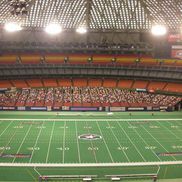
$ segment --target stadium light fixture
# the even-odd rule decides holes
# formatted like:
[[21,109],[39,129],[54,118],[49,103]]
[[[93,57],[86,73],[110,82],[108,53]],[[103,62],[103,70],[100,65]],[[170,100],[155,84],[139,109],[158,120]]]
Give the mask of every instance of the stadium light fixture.
[[33,0],[9,0],[10,9],[10,13],[13,15],[19,16],[23,15],[27,15],[28,14],[28,10],[30,7],[31,1]]
[[82,34],[86,33],[87,31],[87,29],[83,27],[80,27],[76,29],[76,32]]
[[9,32],[14,32],[22,30],[22,27],[18,24],[14,22],[8,22],[10,23],[6,23],[4,27],[5,30]]
[[161,25],[154,25],[151,30],[152,34],[156,36],[162,36],[166,34],[167,32],[167,30],[165,26]]
[[58,34],[62,31],[62,27],[58,24],[52,23],[48,25],[45,29],[45,31],[49,34],[54,35]]

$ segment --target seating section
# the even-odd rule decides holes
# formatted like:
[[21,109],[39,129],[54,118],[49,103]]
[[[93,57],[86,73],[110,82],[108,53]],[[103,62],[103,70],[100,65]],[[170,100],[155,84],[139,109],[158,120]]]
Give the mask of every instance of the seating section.
[[165,82],[163,82],[151,81],[148,86],[148,90],[163,90],[167,83]]
[[69,62],[71,64],[86,64],[88,61],[89,57],[91,57],[91,55],[86,55],[82,54],[84,55],[74,54],[76,55],[73,54],[68,56],[68,61],[66,62]]
[[57,87],[58,85],[56,79],[43,79],[43,85],[46,87]]
[[13,93],[8,93],[6,94],[0,93],[0,105],[3,106],[15,106],[17,101],[17,100],[19,97],[20,92],[15,92]]
[[[25,88],[29,87],[26,81],[24,80],[11,80],[12,83],[14,87],[19,88]],[[7,88],[9,88],[8,86]]]
[[0,58],[0,64],[13,64],[11,63],[34,64],[44,63],[53,64],[89,64],[87,63],[96,64],[104,64],[127,65],[136,65],[136,64],[149,66],[153,65],[154,66],[158,66],[162,65],[169,66],[182,66],[182,60],[172,59],[157,59],[150,56],[145,55],[129,54],[112,55],[108,54],[56,54],[43,54],[45,55],[37,54],[29,54],[13,55],[9,54],[11,55],[1,55]]
[[120,80],[118,83],[118,87],[121,88],[126,88],[130,89],[132,86],[134,81],[132,80]]
[[125,65],[135,64],[138,59],[138,56],[136,55],[120,55],[116,57],[116,63],[120,64]]
[[178,66],[182,66],[182,60],[175,60],[175,64],[173,65]]
[[27,82],[27,83],[29,87],[33,87],[31,88],[38,87],[43,87],[42,81],[39,79],[30,79],[25,81]]
[[17,96],[18,95],[16,103],[16,106],[25,106],[26,105],[26,101],[30,93],[29,89],[24,89],[16,91],[18,92]]
[[58,55],[54,54],[48,54],[50,55],[45,55],[45,59],[46,63],[56,63],[54,64],[59,63],[64,63],[64,58],[65,60],[66,55],[56,54]]
[[17,56],[15,55],[0,55],[0,64],[15,64],[17,60]]
[[62,87],[67,86],[69,86],[67,87],[72,86],[72,80],[68,78],[61,78],[63,79],[58,79],[58,81],[57,81],[59,86]]
[[103,87],[112,87],[113,88],[117,86],[117,80],[115,79],[104,79],[103,83]]
[[93,56],[92,57],[92,63],[95,64],[102,64],[111,63],[112,62],[112,58],[115,58],[113,56],[109,55],[95,55]]
[[0,88],[9,88],[13,87],[13,86],[9,80],[0,80]]
[[31,54],[33,55],[21,55],[20,57],[22,65],[23,64],[37,64],[41,62],[41,55],[35,55]]
[[182,84],[172,83],[168,83],[164,89],[164,91],[166,91],[169,92],[167,91],[174,92],[182,92]]
[[134,81],[132,88],[138,88],[143,89],[147,88],[148,81],[142,81],[138,80],[140,81],[136,80],[138,81]]
[[108,88],[102,87],[63,87],[55,88],[31,88],[19,89],[12,93],[0,93],[0,106],[128,106],[133,107],[156,106],[172,106],[181,101],[180,97],[162,95],[156,94],[152,94],[145,92],[141,92],[131,91],[127,89],[112,88],[112,87]]
[[74,78],[73,81],[73,86],[82,87],[86,87],[87,85],[87,79],[81,78]]
[[88,86],[91,87],[101,87],[103,83],[103,80],[101,79],[89,79],[88,82]]
[[134,80],[125,80],[121,79],[105,78],[102,79],[98,78],[71,78],[73,79],[67,78],[61,78],[59,79],[37,79],[17,80],[0,80],[0,88],[9,88],[13,87],[20,88],[31,88],[52,87],[98,87],[113,88],[130,89],[134,89],[138,88],[139,89],[143,89],[155,91],[177,92],[178,92],[182,93],[182,84],[177,83],[173,83],[154,81]]
[[156,59],[151,58],[153,57],[148,56],[144,56],[140,58],[140,63],[146,65],[158,65],[159,63],[160,62]]

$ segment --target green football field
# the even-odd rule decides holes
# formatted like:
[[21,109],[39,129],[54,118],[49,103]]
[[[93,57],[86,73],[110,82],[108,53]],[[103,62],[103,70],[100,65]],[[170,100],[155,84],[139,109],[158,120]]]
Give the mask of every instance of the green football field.
[[159,179],[182,179],[182,112],[156,112],[153,114],[149,112],[121,113],[91,112],[0,112],[0,181],[39,181],[39,176],[48,177],[50,180],[59,181],[64,179],[62,178],[78,180],[88,176],[96,180],[109,180],[113,177],[118,177],[125,180],[141,178],[147,178],[151,181],[151,177],[157,175]]

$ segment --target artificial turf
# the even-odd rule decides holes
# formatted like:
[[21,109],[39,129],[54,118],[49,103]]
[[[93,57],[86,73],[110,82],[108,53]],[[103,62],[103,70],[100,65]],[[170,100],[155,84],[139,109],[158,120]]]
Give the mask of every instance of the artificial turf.
[[[156,112],[153,114],[149,112],[116,113],[110,114],[103,112],[28,112],[0,112],[0,163],[2,167],[0,169],[0,181],[37,181],[39,174],[44,175],[77,175],[88,174],[97,175],[99,179],[105,179],[105,175],[132,174],[138,174],[159,173],[159,178],[182,178],[182,164],[172,165],[166,165],[160,166],[160,171],[158,165],[146,166],[140,166],[123,167],[122,164],[127,163],[147,162],[162,162],[173,161],[178,162],[182,161],[182,112]],[[16,163],[29,164],[33,164],[37,163],[46,164],[60,164],[60,167],[36,167],[36,170],[29,166],[21,167],[12,167]],[[81,167],[80,164],[103,164],[103,167]],[[63,164],[77,164],[77,167],[67,167]],[[11,164],[11,167],[6,167],[2,165],[5,163]],[[108,163],[113,164],[112,168],[107,166]],[[86,138],[81,138],[81,136],[86,134]],[[94,135],[99,136],[99,138],[94,139]],[[121,166],[113,166],[119,163]]]

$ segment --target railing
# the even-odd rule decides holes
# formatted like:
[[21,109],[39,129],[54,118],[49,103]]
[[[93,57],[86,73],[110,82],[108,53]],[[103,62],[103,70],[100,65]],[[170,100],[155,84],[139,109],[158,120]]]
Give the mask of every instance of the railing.
[[182,70],[182,66],[175,66],[161,65],[157,65],[137,64],[129,64],[127,65],[119,63],[109,63],[99,64],[85,63],[81,64],[63,63],[57,63],[59,64],[52,63],[48,63],[30,64],[25,64],[17,63],[15,64],[0,64],[0,69],[4,69],[15,68],[19,69],[24,68],[62,68],[93,68],[110,69],[115,68],[120,69],[125,68],[129,69],[133,69],[138,70],[136,69],[151,70],[159,70],[174,71],[181,72]]

